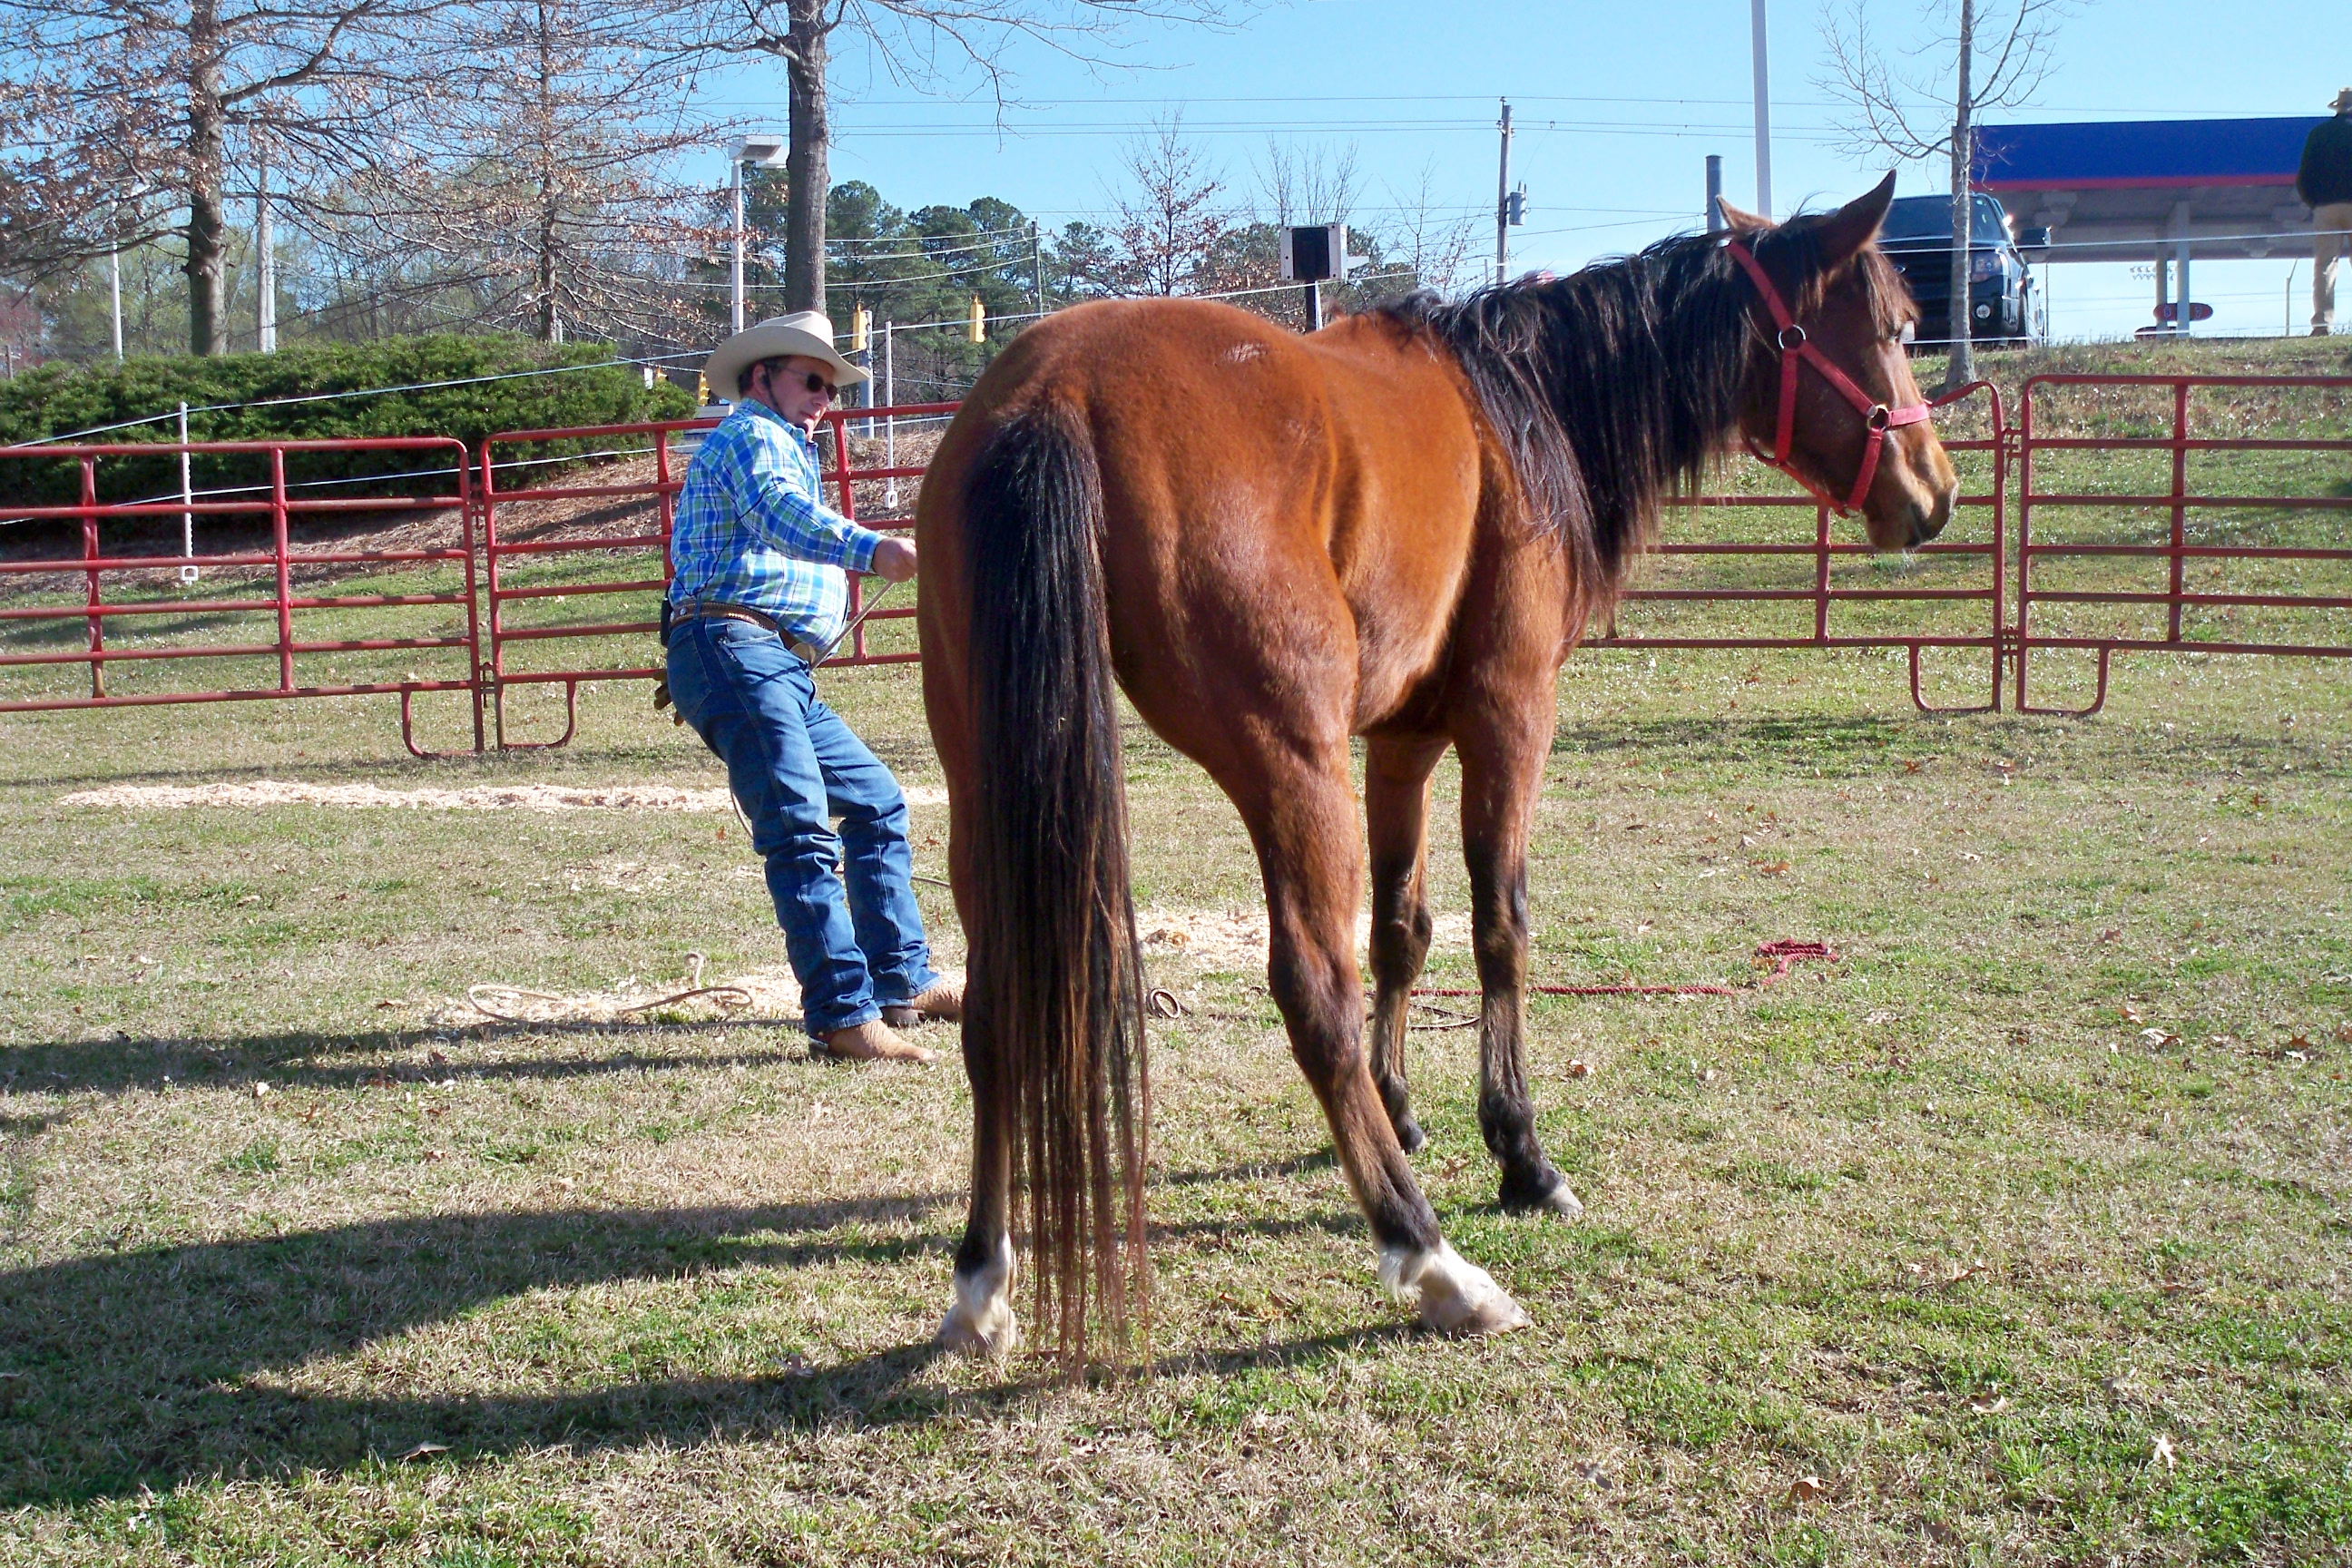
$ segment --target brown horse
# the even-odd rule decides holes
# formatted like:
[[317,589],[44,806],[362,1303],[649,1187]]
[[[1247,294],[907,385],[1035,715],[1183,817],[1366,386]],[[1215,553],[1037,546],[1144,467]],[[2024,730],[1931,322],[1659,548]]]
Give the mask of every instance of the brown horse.
[[[1567,278],[1498,285],[1449,305],[1425,296],[1299,337],[1228,306],[1177,300],[1093,304],[1055,315],[1010,344],[965,401],[929,468],[918,513],[925,700],[950,791],[953,894],[971,946],[962,1047],[974,1098],[973,1194],[942,1341],[994,1353],[1014,1342],[1010,1197],[1024,1185],[1039,1310],[1079,1358],[1090,1318],[1123,1336],[1144,1299],[1145,1064],[1141,967],[1131,907],[1115,679],[1146,724],[1205,769],[1242,812],[1258,856],[1271,919],[1270,988],[1378,1247],[1380,1278],[1436,1329],[1489,1332],[1527,1321],[1511,1296],[1445,1244],[1406,1158],[1423,1140],[1409,1111],[1403,1062],[1407,998],[1432,937],[1423,884],[1429,779],[1446,747],[1457,750],[1481,1003],[1479,1119],[1507,1208],[1575,1215],[1581,1206],[1538,1146],[1521,1054],[1529,821],[1554,729],[1557,671],[1644,542],[1665,497],[1693,486],[1736,433],[1832,499],[1854,499],[1880,548],[1916,545],[1942,528],[1956,488],[1898,342],[1911,303],[1873,243],[1893,177],[1840,211],[1773,226],[1736,215],[1736,240],[1689,236]],[[1350,737],[1365,736],[1374,981],[1369,1053],[1353,935],[1363,878]]]

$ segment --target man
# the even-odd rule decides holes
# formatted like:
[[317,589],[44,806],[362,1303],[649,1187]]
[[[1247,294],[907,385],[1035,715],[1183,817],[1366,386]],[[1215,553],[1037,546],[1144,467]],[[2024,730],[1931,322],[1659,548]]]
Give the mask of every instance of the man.
[[2337,257],[2352,244],[2352,87],[2340,90],[2331,104],[2336,117],[2315,127],[2305,141],[2295,184],[2299,197],[2313,209],[2315,231],[2311,336],[2328,336],[2334,307],[2334,270]]
[[667,641],[668,688],[680,715],[727,764],[732,792],[750,823],[817,1050],[838,1059],[929,1060],[933,1054],[900,1037],[890,1026],[961,1016],[961,991],[934,973],[912,889],[908,808],[894,777],[815,692],[812,668],[844,628],[850,570],[904,583],[918,570],[915,545],[864,528],[823,505],[814,432],[839,389],[868,379],[835,350],[830,321],[807,310],[762,322],[727,340],[710,357],[704,372],[712,389],[740,400],[695,453],[679,496],[674,522]]

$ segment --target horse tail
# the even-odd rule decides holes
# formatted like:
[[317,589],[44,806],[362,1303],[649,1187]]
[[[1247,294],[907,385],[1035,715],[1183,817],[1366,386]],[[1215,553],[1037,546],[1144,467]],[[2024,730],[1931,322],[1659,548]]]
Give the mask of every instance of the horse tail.
[[1010,1145],[1016,1191],[1025,1190],[1039,1329],[1055,1322],[1066,1363],[1084,1361],[1090,1314],[1123,1346],[1148,1302],[1143,1184],[1150,1111],[1140,961],[1131,895],[1122,761],[1106,604],[1101,487],[1089,430],[1077,408],[1045,401],[1012,416],[990,435],[969,472],[962,512],[970,593],[969,685],[973,747],[968,976],[963,1037],[979,1113]]

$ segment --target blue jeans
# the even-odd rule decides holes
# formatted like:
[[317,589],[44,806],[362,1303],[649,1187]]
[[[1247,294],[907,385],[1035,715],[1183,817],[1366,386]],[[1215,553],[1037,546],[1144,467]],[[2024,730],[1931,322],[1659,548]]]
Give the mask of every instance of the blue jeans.
[[[677,711],[727,765],[731,790],[751,825],[753,849],[766,859],[766,879],[794,973],[802,986],[805,1026],[816,1037],[878,1017],[883,1005],[905,1004],[936,981],[912,890],[908,806],[890,772],[816,694],[810,667],[769,629],[740,621],[702,617],[674,626],[667,648],[667,679]],[[833,815],[842,818],[838,836],[829,825]]]

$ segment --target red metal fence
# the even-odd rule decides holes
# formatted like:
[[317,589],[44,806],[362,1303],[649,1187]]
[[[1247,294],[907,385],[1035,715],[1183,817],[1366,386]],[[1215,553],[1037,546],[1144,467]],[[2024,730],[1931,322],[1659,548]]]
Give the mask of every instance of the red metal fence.
[[[32,492],[9,479],[40,462],[76,468],[79,499],[44,506],[0,502],[0,519],[56,519],[79,525],[80,554],[0,563],[0,629],[80,625],[75,646],[0,652],[0,668],[86,666],[89,694],[40,691],[0,700],[0,711],[388,693],[400,696],[404,742],[418,754],[410,706],[416,692],[468,692],[477,749],[561,745],[572,737],[583,681],[656,678],[654,610],[666,583],[673,506],[704,421],[501,433],[471,458],[452,439],[194,445],[191,454],[244,456],[267,470],[258,482],[181,499],[104,500],[103,466],[181,452],[165,446],[0,448],[0,496]],[[2096,712],[2107,697],[2111,655],[2119,650],[2352,657],[2352,473],[2326,472],[2326,458],[2352,450],[2352,377],[2049,376],[2026,383],[2015,427],[1986,384],[1938,400],[1945,439],[1963,471],[1962,495],[1944,538],[1890,563],[1863,542],[1835,540],[1828,510],[1808,496],[1782,493],[1699,497],[1669,529],[1658,563],[1592,647],[1677,648],[1906,648],[1914,701],[1928,711],[1971,711]],[[830,414],[827,482],[840,511],[888,530],[910,525],[896,486],[924,468],[890,458],[899,423],[951,414],[942,403]],[[102,552],[100,528],[183,515],[267,523],[269,547],[195,556]],[[429,494],[287,478],[289,458],[351,452],[415,453],[402,481],[447,473],[450,485]],[[277,661],[276,684],[110,689],[110,666],[268,658]],[[2095,653],[2097,693],[2079,710],[2027,705],[2027,658],[2044,649]],[[289,525],[341,516],[415,518],[430,535],[368,550],[292,546]],[[274,638],[239,642],[109,639],[108,625],[136,617],[203,621],[273,616]],[[854,625],[835,662],[861,666],[918,659],[908,636],[868,634],[915,614],[909,604],[873,608],[852,582]],[[1922,657],[1934,650],[1984,656],[1990,677],[1982,702],[1935,709],[1922,689]],[[464,655],[463,672],[335,670],[342,679],[301,679],[297,659],[362,660],[418,652]],[[429,614],[439,619],[375,629],[402,634],[299,639],[294,617],[318,612]],[[547,739],[523,739],[509,692],[562,686],[564,729]],[[442,575],[381,592],[296,592],[303,576]],[[155,586],[190,566],[195,574],[267,576],[267,594]],[[2195,419],[2199,394],[2223,390],[2241,404]],[[1787,539],[1785,519],[1811,510],[1811,540]],[[1706,622],[1725,603],[1743,605],[1736,628]],[[2119,611],[2143,621],[2104,628],[2081,617]],[[149,591],[110,599],[110,582]],[[2307,460],[2284,483],[2280,462]],[[2129,576],[2158,567],[2161,585]]]
[[[63,504],[5,504],[7,521],[66,521],[79,527],[79,555],[0,562],[11,603],[0,605],[0,627],[82,625],[79,646],[0,653],[0,668],[88,668],[88,696],[50,692],[0,700],[0,712],[387,694],[400,697],[404,742],[416,753],[410,703],[417,692],[467,692],[474,707],[474,749],[482,749],[473,504],[465,445],[446,437],[262,443],[0,447],[0,497],[40,494],[38,466],[65,467],[78,479],[78,498]],[[214,487],[187,496],[103,500],[100,466],[145,463],[183,453],[254,468],[262,477],[249,484]],[[106,553],[100,525],[174,519],[268,527],[268,547],[201,554]],[[465,669],[447,678],[419,678],[304,679],[298,659],[464,649]],[[275,683],[110,689],[109,669],[127,666],[151,670],[174,661],[255,660],[274,662]],[[404,636],[299,637],[295,617],[316,613],[427,609],[463,610],[463,630],[403,626]],[[427,526],[416,542],[372,549],[295,548],[289,531],[296,520],[314,524],[363,515],[377,522],[404,516]],[[401,454],[405,470],[362,480],[288,480],[289,458],[314,460],[360,454]],[[458,584],[414,592],[298,592],[298,577],[347,579],[383,574],[426,574],[436,566],[454,568]],[[274,636],[227,642],[185,638],[224,624],[240,631],[257,616],[274,620]],[[405,494],[394,485],[446,475],[446,490]],[[142,622],[160,629],[136,644],[123,638]],[[132,597],[109,597],[109,584],[127,584]],[[259,579],[268,591],[237,593],[233,588]]]
[[[1639,618],[1631,633],[1623,628],[1639,612],[1624,610],[1588,647],[1753,649],[1903,647],[1907,650],[1912,698],[1922,710],[1940,713],[1978,712],[2000,707],[2005,627],[2003,584],[2009,446],[1999,391],[1989,383],[1977,382],[1932,401],[1944,422],[1943,443],[1963,469],[1962,492],[1941,538],[1906,554],[1936,580],[1885,585],[1839,567],[1885,561],[1866,542],[1833,537],[1831,507],[1808,493],[1711,494],[1682,501],[1656,551],[1657,569],[1622,597],[1622,605],[1779,605],[1810,613],[1807,629],[1779,633],[1690,631],[1688,617]],[[1977,649],[1986,654],[1990,677],[1985,701],[1958,707],[1934,708],[1921,692],[1921,654],[1927,648]],[[1944,607],[1982,613],[1981,625],[1953,622],[1936,631],[1890,629],[1882,612],[1892,605],[1914,611]],[[1759,541],[1722,539],[1721,512],[1765,511],[1770,537]],[[1801,584],[1760,585],[1751,579],[1756,568],[1801,561],[1810,580]],[[1692,585],[1690,569],[1721,559],[1733,567],[1740,580]],[[1787,540],[1784,518],[1805,510],[1813,514],[1810,541]],[[1962,436],[1950,428],[1955,409],[1972,416],[1984,433]],[[1703,512],[1716,531],[1696,541],[1680,536]]]
[[[2281,491],[2278,457],[2352,453],[2352,377],[2046,374],[2029,378],[2021,395],[2014,691],[2019,712],[2091,715],[2107,700],[2112,655],[2120,650],[2352,658],[2352,460],[2329,480],[2320,462],[2303,465],[2309,485]],[[2096,694],[2080,710],[2029,706],[2026,672],[2032,651],[2074,648],[2096,653]],[[2247,434],[2243,406],[2195,417],[2198,394],[2228,390],[2263,405],[2259,435]],[[2126,624],[2101,633],[2084,615],[2090,605],[2124,609]],[[2064,434],[2036,426],[2054,415],[2072,416]],[[2132,568],[2161,567],[2161,587],[2135,576]],[[2056,628],[2036,629],[2035,610],[2047,605]],[[2036,524],[2053,531],[2074,525],[2063,537],[2036,538]],[[2160,630],[2147,625],[2149,612],[2161,612]]]
[[[712,420],[501,433],[483,444],[480,485],[488,656],[481,680],[498,746],[562,745],[576,730],[578,689],[584,680],[659,677],[654,665],[656,601],[668,578],[667,543],[688,458]],[[832,410],[827,416],[831,465],[824,477],[844,516],[859,517],[859,489],[921,475],[923,466],[854,462],[850,428],[949,416],[958,405],[940,402],[877,410]],[[562,685],[565,693],[565,726],[555,741],[523,742],[509,736],[507,692],[531,685]],[[851,630],[831,664],[855,666],[913,661],[914,650],[877,651],[868,645],[869,625],[912,617],[912,605],[868,609],[863,580],[853,575],[850,591]],[[619,462],[584,479],[531,483],[531,473],[593,455]],[[611,604],[614,595],[629,596],[626,619],[555,609],[577,600]],[[553,664],[510,664],[509,653],[525,658],[530,645],[556,649]],[[911,511],[867,520],[886,531],[911,526]],[[600,572],[551,570],[556,562],[603,567]],[[562,502],[562,521],[536,521]],[[615,570],[614,558],[639,562],[634,570]],[[606,639],[635,639],[617,649]]]

